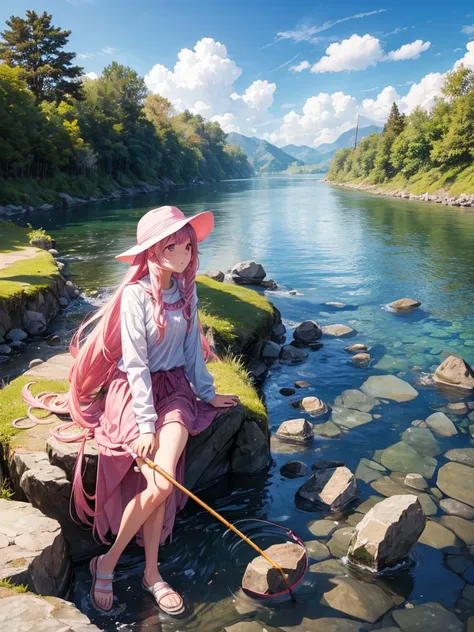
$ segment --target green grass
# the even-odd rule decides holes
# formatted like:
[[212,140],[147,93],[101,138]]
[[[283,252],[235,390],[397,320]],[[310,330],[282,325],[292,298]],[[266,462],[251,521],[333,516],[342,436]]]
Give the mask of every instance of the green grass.
[[[11,424],[15,418],[23,417],[26,415],[27,407],[23,401],[21,395],[21,391],[24,385],[36,379],[32,376],[20,376],[0,391],[0,443],[7,447],[15,436],[25,431],[14,428]],[[62,393],[67,391],[69,385],[67,381],[45,380],[39,380],[30,388],[33,395],[43,391]],[[35,410],[33,413],[39,417],[45,417],[48,413],[42,410]]]
[[203,327],[213,327],[218,339],[228,344],[238,342],[240,346],[244,347],[260,334],[271,323],[273,316],[273,309],[266,297],[249,288],[237,285],[220,283],[205,276],[197,276],[196,281],[200,307],[200,319]]
[[[38,249],[36,256],[17,261],[11,265],[0,269],[0,300],[10,299],[22,295],[31,295],[52,285],[55,276],[59,274],[57,266],[52,256],[44,250]],[[12,253],[29,246],[28,230],[14,225],[10,223],[0,222],[0,252]]]
[[12,583],[10,579],[0,579],[0,588],[6,588],[14,591],[20,593],[24,593],[28,592],[28,585],[25,585],[27,586],[21,584],[17,585]]

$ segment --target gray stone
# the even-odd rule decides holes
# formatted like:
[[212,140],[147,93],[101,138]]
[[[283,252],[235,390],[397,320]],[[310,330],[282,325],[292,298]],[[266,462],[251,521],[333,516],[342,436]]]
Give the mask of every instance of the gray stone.
[[23,325],[27,332],[31,335],[36,335],[46,330],[47,324],[45,317],[42,313],[28,310],[25,310],[23,317]]
[[447,451],[444,456],[449,460],[452,461],[473,467],[474,467],[474,448],[458,448],[456,449],[452,449]]
[[283,345],[280,356],[280,361],[285,362],[292,364],[296,364],[302,362],[308,358],[308,353],[304,349],[300,349],[290,344],[288,345]]
[[351,334],[355,332],[355,330],[348,326],[341,324],[335,324],[322,327],[322,334],[335,337],[342,337]]
[[264,345],[261,354],[263,359],[274,360],[278,359],[280,355],[281,349],[280,345],[270,340],[267,340]]
[[370,364],[371,358],[370,354],[366,353],[358,353],[353,356],[352,361],[357,366],[365,368],[366,367]]
[[231,277],[235,284],[260,284],[266,276],[266,273],[262,265],[251,261],[245,261],[235,264],[231,269]]
[[410,298],[402,298],[390,303],[390,307],[397,311],[410,311],[417,307],[421,306],[421,302]]
[[294,460],[286,462],[280,469],[280,472],[284,477],[289,478],[296,478],[304,476],[307,474],[307,465],[301,461]]
[[438,603],[427,603],[422,605],[418,605],[410,609],[403,609],[395,610],[392,615],[396,622],[404,632],[422,632],[426,631],[433,632],[463,632],[463,625],[457,617]]
[[428,520],[424,530],[419,539],[419,544],[424,544],[433,548],[440,550],[445,548],[456,547],[460,545],[460,542],[453,532],[441,525],[431,520]]
[[314,434],[330,438],[339,437],[341,433],[340,427],[331,421],[326,422],[321,424],[317,424],[313,426]]
[[448,411],[454,414],[462,416],[468,413],[469,412],[469,408],[466,403],[462,402],[457,402],[459,403],[450,403],[447,407]]
[[359,632],[364,629],[360,623],[355,621],[336,617],[331,618],[323,617],[315,619],[306,617],[303,617],[300,625],[292,626],[283,626],[279,628],[285,632]]
[[449,462],[441,467],[438,473],[437,485],[442,492],[448,496],[474,507],[474,468],[453,462]]
[[333,407],[331,417],[331,421],[338,425],[348,429],[354,428],[372,421],[372,417],[370,414],[357,410],[338,407]]
[[444,515],[439,518],[439,524],[449,529],[469,546],[474,544],[474,523],[471,521],[458,516],[448,515]]
[[[262,556],[258,556],[249,563],[243,576],[242,585],[243,588],[261,594],[274,594],[282,591],[286,589],[286,585],[279,571],[269,562]],[[271,546],[264,551],[268,557],[281,567],[285,575],[287,582],[291,585],[297,582],[302,576],[305,566],[305,549],[299,545],[288,542],[281,544],[276,544]]]
[[396,564],[407,556],[425,528],[426,518],[418,498],[411,494],[391,496],[374,506],[357,526],[349,547],[348,554],[350,559],[378,571]]
[[60,296],[59,301],[60,306],[64,308],[68,306],[69,304],[69,299],[65,297],[61,297]]
[[422,427],[412,426],[402,433],[401,437],[403,441],[409,445],[420,454],[424,456],[433,457],[441,453],[442,449],[430,429]]
[[467,505],[451,498],[446,498],[440,501],[440,506],[443,511],[450,515],[459,516],[468,520],[474,520],[474,508]]
[[436,515],[438,510],[437,506],[429,494],[421,492],[412,488],[405,487],[404,482],[404,475],[400,473],[392,473],[391,477],[385,476],[371,483],[371,486],[374,490],[387,497],[391,497],[397,495],[416,495],[426,516]]
[[381,463],[387,468],[394,471],[401,472],[406,474],[411,473],[418,473],[428,479],[432,477],[437,465],[436,459],[421,455],[409,445],[402,441],[384,450],[381,457]]
[[370,483],[375,480],[383,476],[383,471],[387,471],[382,466],[382,471],[370,466],[374,462],[367,459],[363,458],[359,463],[355,473],[356,478],[362,480],[367,483]]
[[321,519],[323,520],[315,520],[308,523],[308,529],[313,536],[320,537],[329,537],[332,533],[338,529],[339,524],[333,520]]
[[353,536],[355,529],[352,527],[343,527],[335,531],[328,543],[328,547],[330,551],[332,556],[340,558],[346,556],[348,547],[351,540]]
[[307,343],[307,344],[315,341],[321,338],[322,332],[321,327],[315,321],[307,320],[298,325],[295,329],[293,335],[294,339],[300,342]]
[[13,349],[21,349],[25,346],[25,342],[21,341],[13,341],[9,343],[10,348]]
[[52,248],[51,248],[47,251],[54,257],[60,256],[59,255],[59,253],[56,249]]
[[336,406],[340,406],[346,408],[353,409],[368,413],[378,404],[378,401],[374,398],[356,389],[348,389],[336,398],[334,402]]
[[313,426],[304,418],[288,420],[281,424],[276,433],[279,438],[300,442],[305,442],[313,439]]
[[204,272],[203,274],[214,280],[219,282],[223,282],[225,277],[224,271],[223,273],[222,271],[215,269],[211,270],[209,270]]
[[17,341],[17,340],[21,341],[25,340],[28,336],[28,335],[24,330],[17,328],[16,328],[9,331],[6,336],[7,340]]
[[0,354],[3,355],[9,355],[11,352],[11,347],[5,344],[0,344]]
[[418,393],[411,385],[397,377],[390,375],[384,376],[370,376],[362,386],[360,390],[369,395],[376,398],[384,398],[400,402],[409,401],[417,397]]
[[269,462],[270,454],[268,441],[258,424],[254,421],[246,420],[243,424],[238,434],[234,450],[232,454],[231,467],[231,471],[235,474],[254,474],[265,468]]
[[336,588],[324,594],[325,601],[333,608],[346,614],[371,623],[375,623],[379,619],[394,606],[393,600],[380,588],[376,585],[354,579],[348,577],[346,578],[333,578],[330,582],[336,584]]
[[274,280],[270,279],[268,280],[264,280],[260,282],[261,286],[271,291],[275,291],[279,288],[277,284]]
[[428,488],[428,484],[426,480],[419,474],[414,473],[410,473],[406,475],[404,480],[404,484],[408,486],[418,490],[423,491]]
[[444,413],[439,412],[431,415],[426,419],[426,423],[429,428],[436,434],[447,437],[455,436],[458,432],[455,425],[453,423]]
[[355,353],[367,351],[368,349],[367,345],[360,343],[356,343],[352,345],[350,345],[344,349],[349,353]]
[[317,540],[312,540],[304,542],[307,552],[311,559],[318,561],[322,561],[327,559],[331,556],[329,550],[326,545],[322,543]]
[[359,493],[356,483],[356,479],[349,469],[345,467],[339,467],[334,469],[330,468],[322,470],[316,470],[312,475],[300,488],[296,494],[296,501],[298,505],[306,509],[312,509],[324,506],[333,511],[339,509],[348,505],[356,499]]
[[328,411],[328,407],[325,402],[318,398],[314,396],[309,396],[303,398],[299,404],[302,410],[308,413],[313,417],[318,417],[324,415]]
[[470,391],[474,390],[474,373],[472,369],[466,361],[459,357],[451,355],[442,362],[435,371],[433,378],[436,383],[456,388]]

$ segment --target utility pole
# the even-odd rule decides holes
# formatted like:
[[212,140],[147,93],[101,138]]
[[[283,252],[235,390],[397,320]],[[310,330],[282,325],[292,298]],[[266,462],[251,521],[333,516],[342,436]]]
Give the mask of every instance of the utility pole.
[[357,118],[356,129],[355,136],[354,151],[357,147],[358,135],[359,121],[359,117],[360,115],[358,113]]

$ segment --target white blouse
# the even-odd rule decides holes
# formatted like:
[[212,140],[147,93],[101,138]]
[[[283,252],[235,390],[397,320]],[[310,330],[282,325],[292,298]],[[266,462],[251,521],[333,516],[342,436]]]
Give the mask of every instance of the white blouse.
[[[180,366],[184,366],[185,372],[198,397],[207,403],[215,396],[214,379],[206,367],[201,345],[199,325],[197,317],[198,299],[195,289],[192,316],[192,326],[190,332],[186,334],[187,323],[182,314],[182,309],[165,311],[167,325],[164,338],[157,344],[157,328],[153,318],[153,307],[151,297],[139,283],[126,286],[123,292],[121,302],[121,327],[122,357],[118,364],[118,368],[126,373],[133,397],[133,409],[141,434],[155,432],[155,422],[157,418],[152,390],[151,373],[157,371],[164,371]],[[176,280],[173,275],[170,289],[162,291],[164,303],[174,303],[182,297]],[[150,280],[148,276],[141,279],[141,283],[150,286]]]

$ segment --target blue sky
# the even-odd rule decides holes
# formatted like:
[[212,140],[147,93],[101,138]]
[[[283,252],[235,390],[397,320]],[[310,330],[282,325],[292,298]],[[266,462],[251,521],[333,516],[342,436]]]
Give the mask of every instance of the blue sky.
[[[11,15],[24,15],[27,8],[53,13],[53,24],[72,30],[69,48],[80,55],[79,62],[88,73],[99,73],[112,59],[131,66],[147,79],[150,89],[163,93],[181,110],[185,107],[219,121],[226,130],[264,137],[281,146],[288,142],[313,145],[330,141],[352,126],[358,113],[381,124],[393,99],[407,112],[417,105],[429,108],[442,83],[443,74],[461,60],[474,67],[474,42],[470,52],[465,48],[474,38],[474,5],[466,0],[458,0],[450,6],[425,0],[384,3],[366,2],[340,2],[337,6],[300,0],[242,0],[231,2],[223,0],[180,1],[144,0],[0,0],[0,19],[2,23]],[[180,55],[184,60],[174,69],[182,49],[191,51]]]

